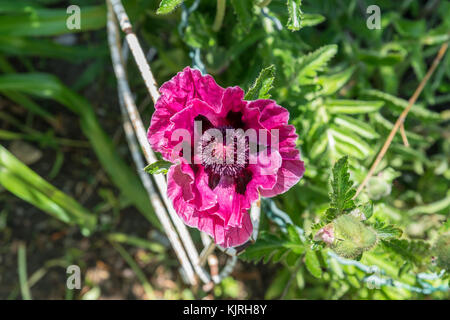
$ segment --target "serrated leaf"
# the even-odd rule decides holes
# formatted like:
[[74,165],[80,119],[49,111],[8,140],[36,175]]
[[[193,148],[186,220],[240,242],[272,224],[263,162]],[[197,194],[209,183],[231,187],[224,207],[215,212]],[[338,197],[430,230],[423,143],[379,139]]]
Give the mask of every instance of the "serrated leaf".
[[296,31],[300,30],[303,26],[303,13],[301,9],[301,0],[288,0],[287,2],[288,12],[289,18],[287,24],[288,29],[293,30],[291,31]]
[[316,77],[318,72],[323,71],[328,62],[334,57],[337,52],[337,45],[326,45],[300,58],[300,60],[297,68],[298,70],[298,80],[300,84],[311,84],[311,78]]
[[330,206],[336,209],[336,214],[339,215],[354,208],[355,206],[354,202],[352,199],[356,192],[352,185],[353,184],[350,180],[350,175],[348,171],[348,157],[346,156],[337,161],[333,168],[332,173],[333,176],[331,181],[332,191],[330,194],[330,199],[331,201]]
[[330,206],[326,211],[320,222],[313,224],[311,229],[313,234],[314,233],[327,224],[346,213],[350,212],[356,207],[352,198],[356,194],[356,190],[352,187],[353,183],[350,179],[350,175],[348,171],[348,156],[344,156],[336,162],[332,170],[332,174],[330,179],[331,189],[332,189],[329,195],[330,199]]
[[381,221],[377,220],[372,226],[380,239],[387,240],[394,238],[399,238],[404,233],[401,229],[396,227],[392,225],[387,224]]
[[301,240],[296,229],[294,225],[290,224],[288,225],[287,226],[287,230],[288,236],[290,241],[294,243],[300,243],[301,241]]
[[163,160],[159,160],[155,162],[146,166],[144,169],[147,173],[152,174],[167,174],[167,173],[169,169],[173,164],[171,162]]
[[[246,249],[246,251],[241,254],[240,257],[247,260],[253,260],[256,262],[262,259],[264,263],[268,263],[271,259],[275,262],[281,261],[285,258],[291,253],[298,256],[304,253],[304,245],[299,241],[294,242],[289,240],[288,236],[284,234],[280,237],[275,236],[275,235],[262,232],[259,237],[257,241],[251,246]],[[290,259],[292,262],[293,257],[291,255]]]
[[316,95],[331,95],[335,93],[339,90],[345,85],[352,75],[356,67],[350,67],[342,71],[331,75],[325,75],[318,77],[317,83],[323,87]]
[[275,78],[275,67],[276,66],[272,65],[268,67],[263,69],[262,69],[259,75],[252,86],[245,95],[244,99],[249,101],[253,100],[262,99],[268,99],[272,96],[269,93],[273,86],[273,82]]
[[307,269],[313,276],[317,278],[321,278],[322,274],[322,270],[320,264],[320,262],[315,251],[309,250],[308,250],[305,255],[305,264]]
[[159,14],[168,14],[175,10],[184,0],[162,0],[160,3],[160,5],[156,13]]
[[424,241],[418,240],[397,239],[393,238],[395,239],[381,240],[385,248],[399,255],[404,259],[413,263],[414,264],[419,266],[426,261],[430,254],[430,245]]
[[359,209],[362,214],[364,214],[364,216],[366,219],[366,220],[370,219],[370,218],[373,214],[373,205],[372,201],[368,201],[362,205],[358,206]]

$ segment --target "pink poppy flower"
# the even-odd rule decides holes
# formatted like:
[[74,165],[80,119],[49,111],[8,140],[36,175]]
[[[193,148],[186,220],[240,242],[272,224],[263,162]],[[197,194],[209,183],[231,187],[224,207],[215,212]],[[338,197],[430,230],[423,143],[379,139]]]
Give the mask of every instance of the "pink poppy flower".
[[[258,200],[259,196],[270,197],[283,193],[296,184],[304,173],[304,164],[296,147],[297,136],[294,127],[288,124],[289,112],[271,100],[244,101],[244,90],[238,87],[221,88],[210,75],[204,76],[197,70],[188,67],[160,87],[161,96],[157,102],[148,132],[148,139],[153,149],[161,153],[164,159],[176,163],[168,170],[168,196],[172,202],[176,211],[186,224],[205,232],[214,238],[215,242],[224,247],[238,246],[246,242],[251,235],[253,228],[248,211],[254,201]],[[189,133],[188,141],[182,139],[178,132]],[[246,135],[252,129],[257,135]],[[217,133],[222,134],[223,139],[216,136]],[[228,132],[234,134],[228,139]]]

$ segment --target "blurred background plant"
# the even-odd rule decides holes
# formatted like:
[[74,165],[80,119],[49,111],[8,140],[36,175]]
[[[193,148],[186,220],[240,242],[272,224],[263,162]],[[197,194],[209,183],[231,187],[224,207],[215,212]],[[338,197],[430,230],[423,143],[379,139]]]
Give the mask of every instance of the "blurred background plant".
[[[178,273],[178,265],[134,169],[122,131],[120,111],[105,32],[106,8],[104,1],[0,0],[0,298],[54,298],[58,299],[155,298],[181,299],[208,298],[405,299],[420,298],[448,299],[448,259],[450,151],[449,141],[450,59],[446,54],[405,121],[407,146],[399,133],[356,204],[339,209],[338,200],[346,196],[333,191],[329,201],[330,179],[339,185],[342,181],[351,195],[352,183],[360,184],[398,117],[443,43],[450,41],[450,5],[448,1],[281,0],[265,1],[123,0],[159,85],[189,64],[213,75],[220,85],[250,88],[262,70],[263,97],[269,96],[288,109],[299,134],[299,146],[307,170],[299,185],[272,201],[263,201],[260,239],[243,254],[233,274],[210,292],[184,285]],[[366,231],[367,252],[345,259],[311,238],[327,222],[342,233],[350,223]],[[135,65],[129,61],[128,76],[143,118],[148,124],[154,107]],[[65,268],[72,263],[82,267],[82,290],[67,290]],[[70,30],[65,26],[70,3],[81,7],[81,30]],[[381,8],[381,30],[367,28],[367,7],[374,4]],[[349,208],[365,212],[370,223],[355,221],[347,216]],[[345,155],[347,160],[332,171],[332,166]],[[376,247],[368,240],[372,231],[376,234]]]

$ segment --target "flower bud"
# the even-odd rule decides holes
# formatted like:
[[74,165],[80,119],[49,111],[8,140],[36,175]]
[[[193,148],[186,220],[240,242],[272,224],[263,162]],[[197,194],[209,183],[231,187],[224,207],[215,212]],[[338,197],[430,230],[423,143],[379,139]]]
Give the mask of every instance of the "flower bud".
[[329,224],[319,230],[315,235],[314,238],[315,241],[323,241],[328,244],[331,245],[334,241],[335,240],[334,233],[334,229],[332,224]]
[[335,240],[331,248],[338,254],[346,258],[354,259],[364,252],[369,250],[375,246],[377,242],[377,234],[373,229],[361,222],[360,218],[349,214],[340,216],[333,221]]

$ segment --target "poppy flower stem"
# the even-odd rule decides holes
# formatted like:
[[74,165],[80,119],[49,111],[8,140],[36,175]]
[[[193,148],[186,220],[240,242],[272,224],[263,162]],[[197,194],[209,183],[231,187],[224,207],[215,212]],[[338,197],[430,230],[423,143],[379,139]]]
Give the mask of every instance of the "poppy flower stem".
[[[154,103],[158,100],[160,95],[152,72],[137,38],[133,32],[131,23],[120,0],[107,0],[108,8],[108,21],[107,26],[109,43],[112,61],[118,84],[119,100],[124,120],[124,128],[133,158],[137,168],[144,168],[144,161],[139,150],[141,148],[147,163],[154,163],[157,159],[147,140],[146,133],[127,80],[124,57],[128,55],[128,48],[130,49]],[[175,211],[167,195],[167,183],[164,176],[160,174],[154,175],[155,182],[142,170],[137,170],[148,194],[153,207],[181,264],[183,273],[191,285],[197,285],[197,276],[206,284],[211,283],[211,276],[202,268],[199,254],[185,225]],[[214,281],[219,282],[232,271],[236,262],[235,255],[228,262],[220,274],[215,273]],[[126,44],[121,52],[120,39],[117,22],[119,21],[122,30],[125,34]],[[259,219],[254,224],[259,224]]]
[[[149,145],[147,141],[144,127],[129,87],[126,75],[123,58],[120,49],[120,45],[117,24],[113,14],[113,9],[121,24],[122,28],[126,30],[131,30],[131,25],[126,17],[123,19],[124,11],[121,1],[113,0],[108,1],[108,38],[114,70],[117,78],[119,91],[119,100],[122,106],[125,121],[124,124],[133,159],[138,168],[144,168],[144,162],[139,151],[138,142],[144,153],[147,162],[151,163],[156,161],[156,157]],[[203,282],[211,282],[210,277],[206,272],[191,261],[198,261],[198,254],[194,246],[186,227],[182,223],[172,208],[172,213],[169,200],[164,197],[167,187],[164,176],[161,175],[155,176],[156,186],[147,174],[142,170],[138,170],[141,179],[147,191],[154,210],[158,217],[180,262],[188,281],[192,285],[197,285],[197,280],[193,268]],[[136,45],[136,42],[129,42],[129,37],[127,37],[128,45],[131,47]],[[175,230],[167,214],[166,207],[176,228]],[[156,187],[158,186],[163,202],[158,194]],[[187,248],[185,252],[183,245]],[[151,72],[148,66],[148,71]]]

